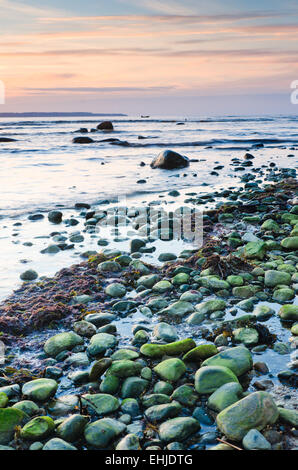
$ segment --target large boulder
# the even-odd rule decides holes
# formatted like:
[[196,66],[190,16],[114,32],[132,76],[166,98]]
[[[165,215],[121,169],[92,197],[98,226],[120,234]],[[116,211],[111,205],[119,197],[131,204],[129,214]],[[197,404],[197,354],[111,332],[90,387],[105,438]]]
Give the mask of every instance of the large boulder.
[[236,441],[240,441],[251,429],[255,429],[259,431],[263,429],[268,425],[274,424],[278,418],[279,414],[278,408],[269,393],[260,391],[251,394],[221,411],[217,417],[217,424],[221,432],[229,439]]
[[114,128],[112,122],[110,121],[104,121],[100,123],[97,127],[98,130],[111,131],[113,131]]
[[170,150],[165,150],[160,153],[151,163],[151,168],[157,168],[170,170],[174,169],[183,168],[189,166],[189,159],[185,156],[180,155],[180,154]]

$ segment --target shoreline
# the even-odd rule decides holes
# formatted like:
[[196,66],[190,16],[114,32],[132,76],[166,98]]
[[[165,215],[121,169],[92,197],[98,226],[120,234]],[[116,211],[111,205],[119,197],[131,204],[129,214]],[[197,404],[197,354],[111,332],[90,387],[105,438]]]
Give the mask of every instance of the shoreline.
[[[102,254],[91,253],[88,260],[60,271],[54,276],[25,284],[0,305],[0,328],[2,339],[7,345],[7,361],[1,369],[0,392],[7,394],[8,402],[2,409],[19,409],[24,415],[18,417],[22,429],[17,439],[13,439],[13,429],[7,429],[6,439],[2,444],[23,449],[57,445],[63,447],[132,450],[136,448],[159,450],[200,450],[214,448],[225,450],[225,445],[216,440],[223,437],[243,447],[242,439],[250,429],[260,429],[268,449],[294,449],[296,436],[291,429],[297,423],[296,360],[298,309],[297,300],[298,280],[297,263],[298,185],[291,170],[279,172],[276,168],[275,183],[267,183],[263,188],[248,179],[243,189],[227,190],[210,199],[226,199],[226,203],[218,203],[216,209],[207,209],[204,218],[205,241],[202,249],[171,254],[171,241],[162,247],[170,260],[153,267],[142,259],[142,252],[102,247]],[[255,422],[243,430],[239,419],[231,431],[230,416],[220,409],[223,405],[238,406],[240,415],[244,413],[243,400],[255,400],[256,411]],[[202,373],[211,366],[201,364],[206,360],[217,366],[223,363],[219,356],[230,350],[236,351],[229,370],[218,370],[218,376],[209,378]],[[30,438],[30,422],[35,419],[36,427],[41,416],[48,416],[48,432]],[[100,433],[108,421],[112,431],[108,441],[101,438]],[[210,381],[218,381],[221,392],[216,398]],[[69,437],[74,421],[80,422],[77,435]],[[139,250],[152,247],[149,241],[139,245]],[[30,400],[32,404],[26,408],[21,396]],[[94,217],[85,210],[86,223]],[[239,345],[246,346],[250,352],[239,351]],[[135,231],[128,241],[135,238]],[[45,393],[41,401],[39,393]]]

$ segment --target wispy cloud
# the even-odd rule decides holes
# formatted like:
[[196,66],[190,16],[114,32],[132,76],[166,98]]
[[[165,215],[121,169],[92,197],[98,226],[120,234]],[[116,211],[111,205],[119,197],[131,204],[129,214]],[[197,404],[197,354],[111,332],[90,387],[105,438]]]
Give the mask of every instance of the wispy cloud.
[[149,86],[147,87],[67,87],[45,88],[25,88],[23,89],[30,92],[51,93],[60,93],[58,92],[67,93],[102,93],[116,93],[122,92],[132,93],[139,92],[143,93],[160,92],[169,91],[177,88],[173,86],[155,86],[151,87]]

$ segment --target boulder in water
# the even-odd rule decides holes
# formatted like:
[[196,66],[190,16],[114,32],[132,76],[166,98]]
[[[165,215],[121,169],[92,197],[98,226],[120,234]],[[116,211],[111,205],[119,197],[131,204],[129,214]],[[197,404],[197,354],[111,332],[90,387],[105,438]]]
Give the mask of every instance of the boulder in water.
[[85,144],[92,143],[95,141],[89,137],[76,137],[73,139],[73,143]]
[[98,130],[113,131],[114,129],[112,122],[108,121],[104,121],[100,123],[97,127]]
[[189,166],[189,159],[185,156],[183,156],[175,152],[170,150],[168,150],[161,152],[151,163],[151,168],[157,168],[170,170],[173,169],[183,168]]

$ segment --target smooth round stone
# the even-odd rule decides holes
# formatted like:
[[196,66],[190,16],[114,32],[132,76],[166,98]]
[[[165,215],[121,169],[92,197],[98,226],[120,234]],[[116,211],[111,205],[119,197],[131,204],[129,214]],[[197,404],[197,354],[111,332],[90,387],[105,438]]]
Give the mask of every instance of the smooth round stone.
[[256,429],[251,429],[244,437],[242,442],[245,450],[271,450],[271,445],[260,432]]
[[85,438],[88,444],[96,448],[105,449],[110,443],[110,442],[123,433],[126,428],[126,425],[114,419],[108,418],[104,418],[87,425],[84,431]]
[[170,403],[170,399],[169,396],[161,393],[154,393],[152,394],[146,395],[142,397],[141,396],[141,401],[144,408],[148,408],[153,406],[163,404]]
[[195,375],[195,387],[196,391],[200,394],[209,394],[215,391],[223,385],[227,383],[232,382],[238,383],[238,380],[236,376],[231,370],[226,367],[222,366],[205,366],[198,369]]
[[120,283],[113,283],[106,287],[105,292],[105,293],[111,297],[115,298],[122,297],[126,295],[126,289],[124,285]]
[[180,442],[186,439],[197,432],[200,428],[200,424],[196,419],[188,417],[180,417],[178,418],[174,418],[167,421],[162,424],[159,429],[159,435],[161,440],[167,442],[176,441]]
[[90,410],[94,411],[99,415],[105,415],[113,412],[118,409],[120,405],[119,400],[111,395],[107,394],[86,394],[82,396],[82,400],[85,406],[87,406]]
[[235,441],[239,441],[252,429],[256,429],[260,431],[268,425],[274,424],[278,418],[279,414],[277,407],[270,394],[266,392],[261,391],[259,392],[254,392],[220,412],[217,417],[217,425],[219,429],[227,438]]
[[80,320],[82,321],[75,322],[73,326],[74,331],[80,336],[89,338],[96,334],[96,327],[90,322],[84,320]]
[[222,300],[219,300],[215,299],[217,300],[212,300],[206,301],[196,305],[195,308],[197,312],[202,314],[204,315],[208,315],[216,311],[220,311],[225,310],[226,306],[226,302]]
[[120,380],[118,377],[110,375],[110,376],[103,377],[105,378],[101,381],[100,387],[100,391],[103,393],[112,394],[116,393],[118,389],[120,384]]
[[227,383],[223,385],[219,388],[209,397],[208,402],[208,407],[214,411],[219,412],[236,402],[239,401],[242,396],[243,390],[240,384],[230,382],[232,383]]
[[130,360],[116,360],[118,361],[113,361],[112,364],[108,370],[107,375],[111,375],[116,376],[122,378],[133,376],[139,374],[142,368],[142,366],[139,362],[135,362]]
[[231,275],[227,277],[227,281],[232,287],[236,287],[241,286],[244,284],[244,281],[242,277],[238,275]]
[[265,321],[275,314],[275,312],[273,309],[266,305],[257,305],[253,313],[255,314],[258,321]]
[[8,397],[7,396],[4,392],[0,392],[0,408],[5,408],[7,405],[9,401]]
[[124,398],[137,398],[146,390],[148,383],[148,381],[143,379],[139,377],[130,377],[126,378],[122,385],[121,392],[121,397]]
[[273,294],[273,300],[278,301],[276,302],[283,303],[291,300],[295,297],[295,293],[293,289],[287,288],[283,288],[279,289],[276,289]]
[[75,395],[63,395],[65,396],[60,396],[58,399],[50,401],[48,405],[48,409],[50,414],[54,416],[64,416],[69,414],[70,413],[74,412],[74,411],[77,407],[79,403],[79,398]]
[[173,289],[173,288],[172,284],[168,281],[160,281],[156,283],[152,288],[153,291],[156,292],[160,293],[164,293]]
[[298,305],[283,305],[279,311],[279,315],[283,321],[298,321]]
[[156,383],[153,390],[155,394],[160,394],[171,395],[173,391],[173,387],[170,383],[162,381],[160,381]]
[[173,394],[171,395],[171,399],[176,401],[178,402],[182,405],[191,407],[195,405],[196,401],[198,400],[198,396],[195,392],[193,387],[189,385],[184,384],[174,390]]
[[158,405],[153,406],[146,409],[145,413],[144,413],[149,422],[155,423],[166,420],[166,419],[176,417],[180,412],[182,407],[181,406],[177,401],[172,401],[171,403]]
[[94,357],[102,355],[106,352],[106,350],[110,348],[112,349],[116,346],[117,342],[117,340],[114,335],[113,335],[106,333],[99,333],[91,337],[91,339],[89,345],[87,349],[89,355]]
[[45,401],[54,395],[55,395],[58,385],[56,381],[52,379],[38,379],[25,383],[22,388],[22,394],[27,397],[35,401]]
[[15,431],[15,427],[20,425],[24,419],[25,416],[23,412],[17,409],[11,408],[0,408],[0,444],[5,445],[9,443],[13,437]]
[[161,253],[158,258],[159,261],[163,262],[172,261],[177,259],[177,256],[173,253]]
[[175,327],[164,322],[161,322],[156,325],[153,331],[154,336],[157,338],[169,343],[177,340],[178,339],[178,335]]
[[117,351],[112,354],[111,358],[113,361],[122,360],[133,360],[138,358],[139,357],[139,353],[137,351],[129,349],[118,349]]
[[28,270],[24,272],[20,275],[21,280],[26,281],[30,281],[34,280],[38,278],[38,274],[35,270],[31,269]]
[[159,280],[160,279],[158,275],[156,274],[148,274],[150,275],[141,276],[137,281],[137,286],[143,286],[149,289],[151,289]]
[[62,439],[68,442],[74,442],[81,437],[85,427],[89,420],[86,416],[81,415],[77,414],[71,416],[63,421],[56,429],[57,435]]
[[118,263],[114,261],[104,261],[106,262],[99,263],[97,267],[97,270],[100,272],[117,272],[121,271],[121,265]]
[[18,402],[11,407],[14,408],[18,409],[24,413],[29,416],[31,416],[38,413],[39,409],[38,405],[32,401],[28,400],[25,400]]
[[180,300],[193,303],[198,302],[203,298],[201,293],[197,291],[193,290],[189,290],[185,292],[180,296]]
[[50,338],[45,342],[44,346],[44,350],[47,355],[54,358],[63,351],[71,350],[76,346],[83,344],[84,341],[82,337],[73,332],[63,332],[65,333],[60,333]]
[[267,287],[275,287],[279,285],[289,285],[291,282],[291,275],[288,273],[283,272],[279,271],[269,270],[265,272],[265,276],[264,280],[266,288]]
[[135,417],[139,415],[140,414],[140,410],[138,401],[136,399],[132,398],[127,398],[122,401],[121,407],[121,411],[126,414],[130,415],[131,417]]
[[194,309],[193,305],[189,302],[188,302],[180,300],[176,302],[175,302],[166,308],[162,309],[160,313],[160,314],[164,314],[166,315],[182,317],[189,313],[193,313]]
[[154,372],[158,374],[163,380],[167,380],[171,382],[175,382],[181,378],[184,374],[186,371],[186,367],[184,363],[184,362],[177,358],[172,358],[164,361],[163,361],[156,366],[154,368]]
[[130,433],[120,440],[115,449],[116,450],[122,450],[120,451],[127,450],[131,450],[129,451],[136,450],[141,450],[140,446],[139,439],[135,434],[131,433]]
[[53,438],[44,445],[42,450],[49,451],[59,451],[63,450],[68,451],[74,451],[78,449],[74,446],[63,440],[59,438]]
[[292,334],[297,336],[298,334],[298,323],[297,323],[291,327],[291,332]]
[[252,346],[257,344],[259,339],[259,336],[258,331],[252,328],[245,327],[243,328],[239,328],[233,331],[233,335],[236,342],[240,342],[244,344],[246,346]]
[[53,223],[55,224],[59,224],[62,220],[62,216],[63,216],[62,212],[57,210],[53,210],[48,213],[48,220]]
[[202,366],[223,366],[228,368],[233,371],[236,376],[238,377],[249,371],[252,367],[253,363],[252,356],[249,350],[243,346],[236,346],[238,347],[228,348],[213,356],[205,360],[202,364]]
[[35,440],[43,439],[53,432],[55,427],[54,421],[48,416],[40,416],[35,418],[34,418],[26,424],[21,430],[21,436],[23,439],[36,441]]
[[172,281],[171,281],[174,286],[179,286],[185,284],[187,284],[189,280],[190,276],[186,273],[178,273],[180,274],[176,274],[172,279]]

